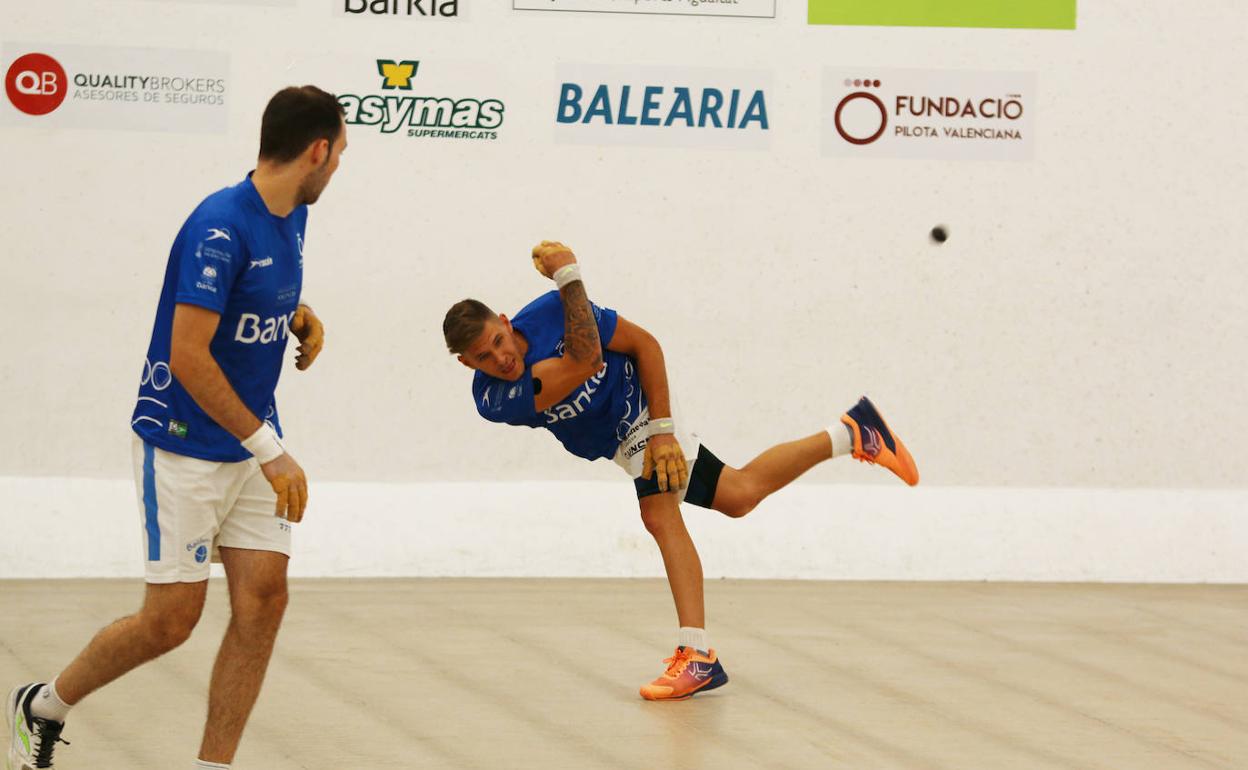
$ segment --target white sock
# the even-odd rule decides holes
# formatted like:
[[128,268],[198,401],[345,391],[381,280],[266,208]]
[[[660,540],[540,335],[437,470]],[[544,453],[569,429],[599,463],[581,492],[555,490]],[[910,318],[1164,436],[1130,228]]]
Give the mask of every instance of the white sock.
[[832,456],[833,458],[852,453],[853,445],[852,431],[848,426],[838,422],[825,430],[831,438],[832,448]]
[[710,651],[707,632],[703,628],[685,627],[679,628],[679,645],[693,648],[704,654]]
[[31,702],[31,712],[36,717],[60,723],[64,723],[71,707],[62,701],[55,689],[55,680],[42,687]]
[[230,765],[215,763],[200,759],[197,759],[193,766],[194,770],[230,770]]

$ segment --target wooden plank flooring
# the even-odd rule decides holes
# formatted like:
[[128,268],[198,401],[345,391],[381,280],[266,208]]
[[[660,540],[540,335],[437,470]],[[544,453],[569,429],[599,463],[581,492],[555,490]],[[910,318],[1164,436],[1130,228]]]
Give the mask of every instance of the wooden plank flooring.
[[[712,581],[706,586],[711,637],[732,680],[725,688],[681,703],[644,703],[636,688],[656,675],[675,642],[674,615],[665,583],[651,580],[306,580],[293,583],[292,600],[273,665],[234,767],[238,770],[410,768],[722,770],[756,768],[875,770],[1242,770],[1248,767],[1248,586]],[[200,737],[209,669],[228,616],[223,584],[215,581],[204,617],[190,643],[85,700],[70,717],[56,767],[62,770],[179,770],[190,765]],[[0,688],[55,674],[100,627],[137,607],[143,586],[139,581],[0,581]]]

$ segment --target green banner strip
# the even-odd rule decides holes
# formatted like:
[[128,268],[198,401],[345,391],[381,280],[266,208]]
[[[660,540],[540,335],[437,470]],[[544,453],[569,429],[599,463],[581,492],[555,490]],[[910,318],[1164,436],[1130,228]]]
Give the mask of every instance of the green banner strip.
[[964,27],[1063,29],[1076,29],[1076,0],[809,0],[808,22],[812,24],[845,25]]

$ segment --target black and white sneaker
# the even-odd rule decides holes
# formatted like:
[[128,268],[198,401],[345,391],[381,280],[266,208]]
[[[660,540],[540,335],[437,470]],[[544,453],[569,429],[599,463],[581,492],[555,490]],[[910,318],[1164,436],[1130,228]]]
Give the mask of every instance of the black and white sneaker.
[[7,760],[7,770],[40,770],[53,767],[53,750],[58,742],[69,744],[60,737],[63,723],[36,717],[31,713],[31,702],[44,683],[33,683],[23,686],[19,686],[10,692],[5,713],[12,733]]

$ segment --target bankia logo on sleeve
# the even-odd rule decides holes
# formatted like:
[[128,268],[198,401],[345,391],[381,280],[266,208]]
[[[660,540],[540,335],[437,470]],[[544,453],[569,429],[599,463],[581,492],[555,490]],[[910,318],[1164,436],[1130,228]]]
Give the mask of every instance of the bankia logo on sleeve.
[[887,69],[875,67],[827,68],[823,74],[822,135],[823,155],[838,157],[991,160],[1028,160],[1034,152],[1035,73]]
[[0,60],[4,66],[6,99],[0,111],[0,124],[79,129],[112,129],[201,133],[225,133],[227,126],[226,102],[229,95],[229,55],[219,52],[4,43],[0,50]]
[[773,77],[767,71],[709,68],[567,64],[557,67],[554,114],[556,142],[570,144],[639,145],[736,149],[764,149],[770,145],[770,98]]
[[777,0],[513,0],[513,9],[522,10],[638,14],[775,18]]
[[378,59],[373,62],[376,92],[369,94],[341,93],[337,99],[344,109],[346,124],[373,127],[382,134],[401,135],[411,138],[424,138],[481,141],[497,141],[504,120],[505,106],[501,99],[479,94],[461,95],[458,88],[448,91],[436,86],[426,90],[421,83],[420,74],[432,68],[445,70],[454,66],[411,59]]

